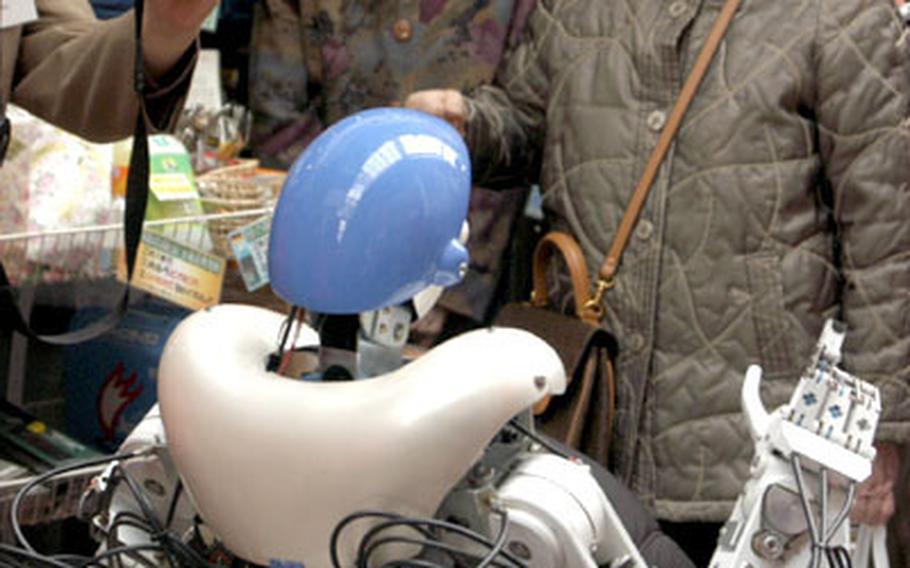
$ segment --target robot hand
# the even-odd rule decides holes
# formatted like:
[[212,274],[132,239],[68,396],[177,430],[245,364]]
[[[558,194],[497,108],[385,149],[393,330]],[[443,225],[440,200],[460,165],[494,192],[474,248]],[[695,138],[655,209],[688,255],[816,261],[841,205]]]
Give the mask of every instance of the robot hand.
[[851,547],[849,525],[846,521],[853,501],[856,484],[869,477],[875,453],[872,443],[881,410],[878,389],[838,368],[844,334],[842,326],[829,319],[824,328],[811,363],[802,376],[790,402],[770,415],[765,411],[759,396],[761,369],[753,366],[748,370],[743,387],[743,406],[757,448],[751,476],[735,506],[733,514],[723,529],[711,567],[743,566],[818,567],[826,560],[832,566],[849,565]]

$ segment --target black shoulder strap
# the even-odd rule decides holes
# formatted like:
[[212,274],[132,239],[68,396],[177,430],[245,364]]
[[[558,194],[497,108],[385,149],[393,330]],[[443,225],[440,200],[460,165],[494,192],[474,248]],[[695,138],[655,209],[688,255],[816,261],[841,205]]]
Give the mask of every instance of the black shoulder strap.
[[[149,164],[147,131],[145,122],[143,96],[145,91],[143,58],[141,40],[144,0],[135,0],[135,53],[134,88],[139,96],[140,103],[133,139],[132,154],[129,167],[124,224],[124,236],[126,256],[127,282],[131,280],[143,227],[149,189]],[[33,330],[20,310],[12,287],[3,266],[0,261],[0,328],[11,329],[34,339],[57,345],[72,345],[93,339],[114,328],[128,307],[130,287],[126,285],[122,296],[113,310],[104,317],[80,329],[57,335],[45,335]]]

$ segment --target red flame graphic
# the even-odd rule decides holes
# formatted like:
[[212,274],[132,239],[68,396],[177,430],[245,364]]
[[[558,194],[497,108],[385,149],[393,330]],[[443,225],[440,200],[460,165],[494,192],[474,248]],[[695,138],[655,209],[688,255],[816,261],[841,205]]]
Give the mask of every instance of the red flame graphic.
[[97,415],[105,440],[114,441],[116,428],[122,414],[128,405],[137,399],[142,393],[142,384],[138,384],[138,376],[136,372],[131,373],[128,378],[124,377],[125,366],[121,361],[105,380],[101,387],[96,401]]

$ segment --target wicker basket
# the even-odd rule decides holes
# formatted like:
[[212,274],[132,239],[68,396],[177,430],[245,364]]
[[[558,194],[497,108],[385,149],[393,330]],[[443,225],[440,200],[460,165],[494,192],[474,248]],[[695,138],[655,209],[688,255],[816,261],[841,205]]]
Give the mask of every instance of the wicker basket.
[[[258,175],[258,160],[246,160],[233,165],[213,170],[197,178],[197,184],[203,207],[206,213],[214,214],[239,212],[266,207],[274,203],[283,181],[283,175]],[[216,252],[228,258],[232,254],[227,237],[228,233],[239,227],[249,223],[249,219],[241,218],[209,221],[209,230]]]

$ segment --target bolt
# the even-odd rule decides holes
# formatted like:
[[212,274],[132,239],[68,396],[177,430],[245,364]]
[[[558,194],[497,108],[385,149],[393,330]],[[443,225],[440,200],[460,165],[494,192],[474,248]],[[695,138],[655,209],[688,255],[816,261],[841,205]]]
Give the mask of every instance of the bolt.
[[765,549],[770,553],[775,554],[780,551],[781,546],[780,545],[779,539],[772,535],[768,535],[763,539],[762,544]]
[[777,560],[784,554],[784,546],[779,535],[772,532],[763,531],[756,534],[752,541],[752,547],[755,553],[760,557],[767,560]]
[[158,497],[163,497],[165,494],[165,489],[162,484],[157,481],[153,479],[147,479],[144,483],[145,489],[150,493]]
[[546,377],[542,376],[534,376],[534,385],[538,390],[542,390],[546,387],[547,383]]
[[523,560],[530,560],[532,556],[531,552],[527,545],[520,541],[510,541],[508,545],[509,551],[517,557]]
[[482,485],[491,477],[492,471],[488,466],[482,463],[479,463],[474,466],[470,472],[468,479],[469,484],[474,487],[478,487]]

